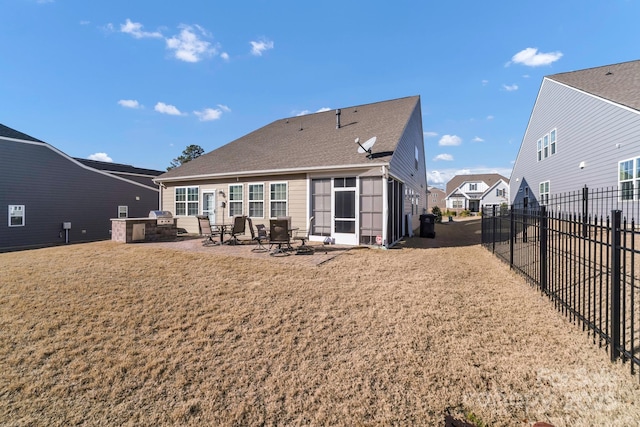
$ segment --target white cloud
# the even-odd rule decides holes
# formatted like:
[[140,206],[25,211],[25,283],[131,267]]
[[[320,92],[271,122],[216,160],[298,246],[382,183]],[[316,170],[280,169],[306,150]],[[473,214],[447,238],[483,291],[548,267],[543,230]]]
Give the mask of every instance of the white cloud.
[[443,188],[444,188],[444,184],[449,181],[452,178],[448,176],[447,175],[435,170],[433,171],[427,172],[427,181],[429,186],[439,186]]
[[494,119],[494,116],[492,115],[488,115],[490,116],[487,116],[486,120],[490,120],[489,121]]
[[118,104],[122,106],[122,107],[135,109],[142,108],[142,105],[139,104],[137,100],[125,100],[123,99],[118,101]]
[[107,155],[108,154],[103,152],[100,152],[92,154],[87,158],[90,160],[100,161],[105,162],[113,162],[112,158],[111,158]]
[[228,61],[229,61],[230,57],[229,59],[229,54],[226,52],[224,52],[220,54],[220,56],[223,60]]
[[473,142],[484,142],[484,139],[481,138],[477,136],[473,138],[472,141]]
[[549,65],[558,60],[564,55],[559,51],[547,53],[538,52],[538,48],[527,48],[515,54],[512,58],[506,65],[508,66],[512,63],[520,64],[533,67]]
[[227,112],[227,113],[231,112],[231,110],[228,106],[221,104],[217,104],[217,105],[223,112]]
[[482,81],[482,86],[487,86],[489,82],[490,81],[485,79],[483,80]]
[[440,154],[433,158],[434,161],[441,161],[439,160],[448,161],[452,161],[454,160],[453,156],[449,154],[443,153],[444,154]]
[[429,138],[438,136],[438,133],[436,132],[429,131],[425,131],[424,130],[423,135],[425,138]]
[[187,62],[198,62],[205,57],[217,54],[218,50],[218,45],[214,46],[209,42],[201,39],[201,36],[210,37],[209,33],[201,27],[197,25],[193,26],[185,25],[180,25],[181,31],[179,35],[166,39],[166,45],[167,49],[174,51],[175,58]]
[[509,92],[518,90],[518,88],[517,84],[509,85],[503,84],[502,86],[504,90],[508,91]]
[[134,22],[127,18],[125,24],[120,24],[120,31],[124,33],[131,34],[135,38],[161,38],[162,34],[159,32],[148,32],[142,31],[143,24]]
[[438,144],[440,146],[457,146],[461,144],[463,140],[459,137],[455,135],[450,135],[446,134],[448,135],[443,135]]
[[179,111],[175,106],[163,103],[164,102],[159,102],[155,105],[154,110],[156,111],[163,114],[174,115],[185,115],[185,114]]
[[81,20],[79,23],[84,26],[89,25],[91,22],[87,20]]
[[274,42],[269,40],[263,39],[265,40],[257,41],[251,41],[250,43],[252,47],[251,52],[252,55],[256,56],[260,56],[266,51],[274,48]]
[[322,107],[320,108],[314,112],[313,112],[310,110],[302,110],[297,112],[295,111],[292,112],[293,115],[297,116],[301,116],[309,114],[316,113],[324,112],[333,110],[332,108],[328,107]]
[[205,108],[204,110],[200,111],[194,111],[194,114],[198,117],[200,121],[211,121],[216,120],[220,118],[223,112],[221,109],[219,109]]

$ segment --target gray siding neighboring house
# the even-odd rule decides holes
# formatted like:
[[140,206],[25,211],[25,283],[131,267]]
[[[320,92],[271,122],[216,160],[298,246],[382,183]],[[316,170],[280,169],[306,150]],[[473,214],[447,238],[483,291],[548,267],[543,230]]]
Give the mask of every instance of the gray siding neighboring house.
[[[119,216],[138,217],[147,217],[150,210],[158,209],[159,191],[151,178],[163,172],[137,168],[131,166],[71,158],[47,143],[0,124],[0,169],[2,176],[0,187],[0,204],[4,217],[0,222],[0,251],[23,249],[61,244],[101,240],[110,238],[111,219]],[[64,228],[63,223],[68,223],[69,229]]]
[[[314,217],[310,240],[320,241],[328,239],[342,244],[390,246],[419,227],[419,215],[427,211],[427,187],[420,96],[408,97],[277,120],[238,139],[167,172],[155,179],[161,186],[161,209],[173,212],[178,219],[178,226],[190,232],[198,232],[196,215],[207,214],[213,223],[230,222],[231,216],[244,215],[251,217],[253,224],[263,223],[268,227],[270,219],[279,216],[291,216],[292,227],[306,230],[310,217]],[[358,152],[357,137],[362,144],[374,137],[376,141],[370,156],[365,152]]]
[[511,203],[520,204],[526,202],[530,206],[546,204],[550,195],[580,191],[585,185],[593,189],[610,188],[634,188],[629,194],[637,200],[640,164],[640,61],[634,61],[547,76],[543,79],[511,176]]
[[509,202],[509,179],[499,174],[470,174],[466,175],[456,175],[446,184],[446,196],[445,200],[446,208],[451,211],[459,212],[467,210],[473,213],[480,212],[483,207],[498,206]]

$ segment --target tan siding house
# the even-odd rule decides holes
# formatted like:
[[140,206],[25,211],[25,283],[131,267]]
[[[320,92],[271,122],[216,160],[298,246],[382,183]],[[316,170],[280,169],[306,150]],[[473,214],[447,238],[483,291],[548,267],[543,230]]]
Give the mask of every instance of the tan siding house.
[[196,215],[207,214],[213,223],[230,223],[233,216],[242,215],[251,217],[254,224],[268,224],[270,219],[280,216],[290,216],[294,228],[306,229],[310,218],[314,218],[310,232],[311,240],[321,241],[327,239],[340,244],[390,246],[419,227],[419,215],[427,211],[427,190],[420,96],[402,98],[278,120],[159,176],[156,181],[161,185],[161,209],[171,211],[178,220],[178,226],[190,232],[198,232]]

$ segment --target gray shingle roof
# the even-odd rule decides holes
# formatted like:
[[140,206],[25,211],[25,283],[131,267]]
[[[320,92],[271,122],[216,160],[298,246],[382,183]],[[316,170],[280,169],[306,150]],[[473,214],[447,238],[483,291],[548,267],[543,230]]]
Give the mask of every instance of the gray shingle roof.
[[457,175],[452,178],[447,182],[446,187],[446,195],[448,196],[452,193],[465,182],[484,182],[490,187],[500,180],[504,180],[508,185],[509,179],[499,174],[469,174],[467,175]]
[[583,91],[636,110],[640,110],[640,60],[633,61],[569,72],[546,76],[550,79],[573,87]]
[[119,173],[144,175],[151,176],[156,176],[161,175],[164,171],[141,168],[130,165],[108,162],[79,158],[73,158],[77,161],[85,165],[99,170]]
[[4,137],[23,140],[27,141],[38,142],[44,142],[21,132],[15,130],[4,125],[0,124],[0,137]]
[[[389,162],[403,132],[412,114],[421,101],[419,95],[351,107],[341,108],[341,127],[336,129],[336,110],[280,119],[161,175],[159,180],[183,177],[210,176],[258,171],[299,170],[348,165],[361,165]],[[378,137],[372,150],[374,158],[370,160],[366,155],[357,153],[356,137],[363,143],[373,136]]]

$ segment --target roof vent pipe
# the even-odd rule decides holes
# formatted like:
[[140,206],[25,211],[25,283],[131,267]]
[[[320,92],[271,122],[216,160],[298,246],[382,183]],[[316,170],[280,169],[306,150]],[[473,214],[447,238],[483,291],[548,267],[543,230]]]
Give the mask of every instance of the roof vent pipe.
[[337,109],[335,115],[336,113],[336,129],[339,129],[340,127],[340,120],[341,110],[339,109]]

